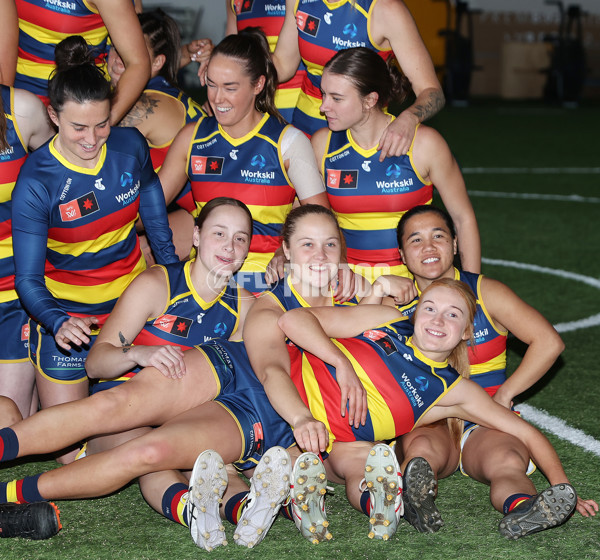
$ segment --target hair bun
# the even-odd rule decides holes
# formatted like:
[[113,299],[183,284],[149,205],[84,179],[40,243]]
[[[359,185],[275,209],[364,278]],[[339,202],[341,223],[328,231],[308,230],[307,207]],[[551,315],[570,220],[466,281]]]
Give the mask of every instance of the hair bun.
[[86,64],[95,65],[95,59],[89,46],[82,36],[78,35],[72,35],[61,41],[55,48],[55,60],[58,72],[72,67]]

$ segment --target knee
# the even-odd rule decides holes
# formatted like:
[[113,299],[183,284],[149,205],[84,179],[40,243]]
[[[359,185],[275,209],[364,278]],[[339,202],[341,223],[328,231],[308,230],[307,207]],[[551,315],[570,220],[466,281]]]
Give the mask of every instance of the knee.
[[516,448],[509,446],[498,446],[498,448],[481,456],[478,456],[478,461],[480,465],[480,470],[486,479],[491,481],[525,475],[529,461],[529,457],[525,455]]
[[9,398],[4,396],[0,396],[0,427],[6,427],[11,426],[16,423],[22,420],[22,416],[17,405],[13,400]]
[[414,457],[423,457],[429,461],[436,453],[434,443],[431,437],[426,433],[415,434],[412,438],[406,440],[402,439],[401,450],[404,458],[410,459]]
[[529,457],[525,455],[517,449],[509,447],[502,450],[503,451],[493,458],[492,464],[496,464],[504,471],[526,473],[529,461]]
[[90,397],[89,402],[90,406],[88,408],[91,413],[95,413],[104,423],[108,420],[116,418],[120,414],[127,409],[128,403],[126,396],[126,392],[120,387],[113,389],[99,391]]
[[124,458],[124,462],[128,465],[137,473],[146,473],[159,471],[169,468],[167,464],[170,457],[173,457],[176,451],[168,442],[161,440],[154,440],[145,442],[139,445],[133,445]]

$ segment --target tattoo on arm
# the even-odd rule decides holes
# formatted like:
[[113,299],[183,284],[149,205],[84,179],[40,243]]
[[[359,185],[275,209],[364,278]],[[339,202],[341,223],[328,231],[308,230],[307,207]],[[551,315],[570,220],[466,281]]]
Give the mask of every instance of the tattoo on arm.
[[127,353],[131,348],[132,347],[131,343],[127,341],[127,340],[122,333],[122,332],[119,331],[118,336],[119,334],[119,339],[121,343],[123,353]]
[[155,113],[155,111],[159,104],[159,100],[151,97],[146,93],[142,93],[142,94],[136,103],[125,117],[120,121],[119,126],[124,127],[135,127]]
[[410,109],[413,114],[418,118],[419,122],[423,122],[439,112],[444,105],[444,97],[441,90],[434,90],[425,95],[425,98],[414,104]]

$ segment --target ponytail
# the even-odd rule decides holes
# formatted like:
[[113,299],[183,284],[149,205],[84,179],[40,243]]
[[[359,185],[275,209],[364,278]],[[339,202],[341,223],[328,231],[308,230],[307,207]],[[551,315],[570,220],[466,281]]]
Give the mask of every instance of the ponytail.
[[236,59],[244,68],[245,73],[249,76],[253,86],[257,83],[261,76],[265,76],[265,85],[255,98],[255,109],[262,113],[267,113],[276,118],[281,122],[285,122],[275,105],[275,93],[278,83],[276,70],[272,60],[267,39],[263,31],[256,27],[249,27],[236,34],[227,36],[212,50],[211,59],[218,54]]

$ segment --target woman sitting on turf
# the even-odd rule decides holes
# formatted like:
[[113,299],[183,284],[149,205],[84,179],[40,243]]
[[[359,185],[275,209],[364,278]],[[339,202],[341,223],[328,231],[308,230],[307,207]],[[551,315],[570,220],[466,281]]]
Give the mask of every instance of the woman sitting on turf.
[[[419,294],[433,282],[441,278],[454,278],[466,282],[477,296],[477,311],[475,317],[475,344],[469,347],[471,379],[487,391],[496,402],[510,409],[515,398],[535,384],[549,369],[563,350],[564,345],[558,333],[542,315],[522,300],[503,283],[485,276],[457,270],[452,263],[458,250],[456,233],[452,219],[446,212],[433,206],[419,206],[407,211],[398,224],[397,235],[401,256],[413,276]],[[538,493],[528,476],[534,469],[527,447],[513,434],[475,424],[467,424],[464,432],[453,438],[445,421],[434,425],[415,429],[398,440],[396,450],[404,475],[404,488],[405,519],[421,532],[436,532],[443,523],[434,502],[436,479],[451,475],[459,467],[464,474],[490,486],[490,499],[494,507],[505,515],[498,530],[507,538],[517,538],[546,528],[546,519],[539,514],[553,499],[555,493],[551,489]],[[506,345],[509,332],[529,346],[520,364],[509,378],[506,374]],[[390,284],[395,279],[383,276],[374,283],[376,291],[385,287],[388,294],[395,291]],[[594,508],[580,499],[577,510],[584,516],[594,515]],[[411,316],[419,300],[418,296],[413,302],[400,308],[404,315]]]

